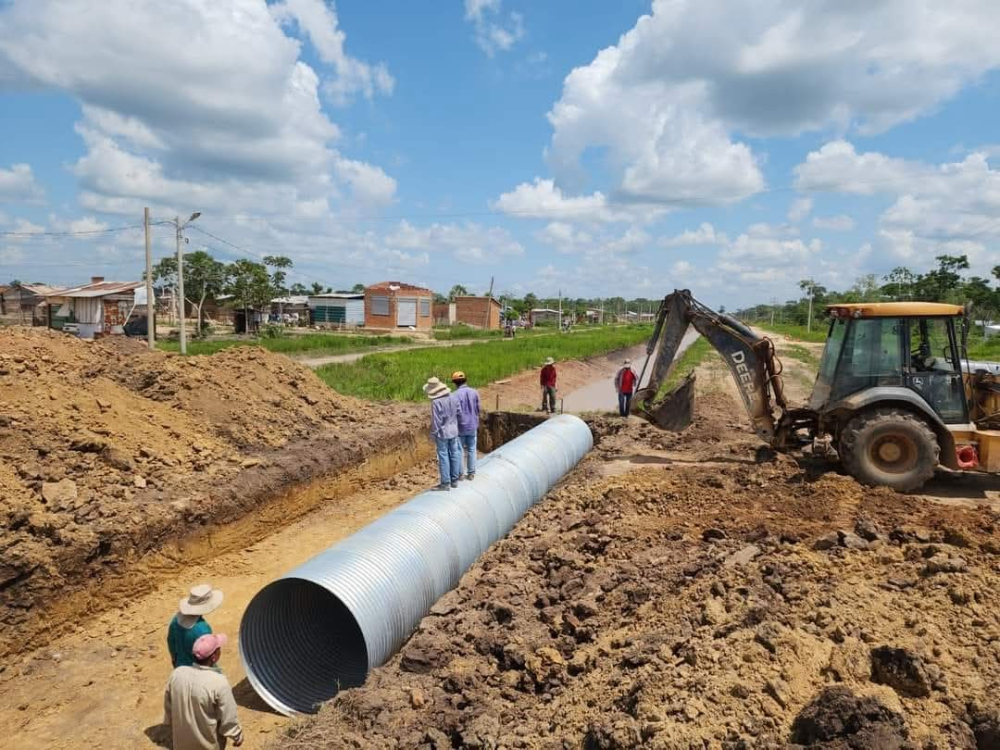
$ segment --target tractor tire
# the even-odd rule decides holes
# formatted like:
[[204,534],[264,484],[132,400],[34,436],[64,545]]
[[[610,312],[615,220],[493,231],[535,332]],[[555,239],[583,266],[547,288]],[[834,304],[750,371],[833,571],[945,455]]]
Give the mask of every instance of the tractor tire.
[[889,487],[900,492],[909,492],[919,489],[932,477],[939,462],[940,450],[936,436],[924,420],[906,410],[886,408],[862,413],[851,419],[841,433],[840,454],[843,465],[850,475],[863,484]]

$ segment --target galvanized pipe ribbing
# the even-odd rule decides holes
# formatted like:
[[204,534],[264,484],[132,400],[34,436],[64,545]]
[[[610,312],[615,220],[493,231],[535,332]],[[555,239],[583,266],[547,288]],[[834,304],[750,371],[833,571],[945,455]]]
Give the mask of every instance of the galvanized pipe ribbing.
[[515,523],[587,454],[594,442],[586,423],[574,416],[560,414],[502,446],[480,461],[475,480],[449,492],[426,491],[265,587],[251,600],[240,625],[239,651],[250,683],[266,702],[281,713],[311,712],[343,688],[361,685],[370,670],[384,663],[399,649],[440,596],[449,591],[482,553],[511,530]]

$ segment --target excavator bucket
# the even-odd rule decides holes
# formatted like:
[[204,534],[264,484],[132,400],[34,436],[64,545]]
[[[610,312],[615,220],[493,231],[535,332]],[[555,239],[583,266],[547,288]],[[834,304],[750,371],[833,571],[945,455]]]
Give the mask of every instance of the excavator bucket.
[[646,403],[640,398],[634,413],[665,430],[677,432],[681,431],[691,424],[694,413],[695,391],[695,377],[692,373],[675,389],[659,401]]

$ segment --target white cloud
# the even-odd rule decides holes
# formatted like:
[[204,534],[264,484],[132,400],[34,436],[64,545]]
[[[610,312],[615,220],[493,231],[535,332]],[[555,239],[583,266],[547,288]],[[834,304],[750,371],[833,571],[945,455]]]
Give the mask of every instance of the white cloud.
[[812,223],[815,228],[833,231],[844,232],[853,230],[855,226],[854,220],[849,216],[841,214],[827,217],[815,217]]
[[669,238],[664,238],[659,241],[659,246],[669,248],[721,244],[727,243],[728,239],[725,234],[717,232],[711,223],[704,222],[695,230],[686,230],[680,234]]
[[383,239],[387,247],[430,252],[448,251],[459,261],[472,264],[495,264],[509,258],[524,255],[524,247],[505,230],[499,227],[487,227],[471,222],[462,225],[454,224],[433,224],[427,227],[417,227],[404,220]]
[[216,217],[240,213],[316,217],[329,199],[352,205],[386,205],[395,193],[395,182],[377,167],[350,159],[331,146],[341,133],[320,107],[321,81],[315,70],[300,60],[301,42],[284,33],[278,19],[294,19],[335,73],[325,84],[345,94],[388,92],[392,85],[378,71],[346,55],[333,6],[310,0],[290,0],[274,7],[274,15],[263,0],[192,0],[166,4],[152,0],[36,0],[4,6],[0,14],[0,66],[17,71],[18,77],[34,87],[63,91],[83,103],[83,118],[77,126],[87,153],[72,167],[80,183],[82,204],[87,210],[136,216],[146,204],[158,212],[201,210]]
[[339,25],[337,14],[333,3],[320,0],[282,0],[271,6],[271,11],[279,21],[286,24],[294,22],[309,39],[322,61],[333,66],[336,76],[324,84],[324,89],[336,103],[345,104],[352,94],[359,92],[369,100],[377,94],[392,94],[396,82],[383,62],[373,65],[349,56],[344,50],[346,35]]
[[988,253],[987,243],[1000,241],[1000,169],[991,168],[988,156],[981,152],[970,153],[961,161],[935,165],[892,157],[876,152],[858,153],[850,142],[835,141],[813,152],[796,168],[797,188],[865,196],[879,194],[895,197],[894,202],[880,216],[878,233],[881,249],[901,260],[922,267],[931,265],[935,256],[947,251],[967,253],[976,273],[987,274],[995,263],[995,253]]
[[0,202],[14,202],[37,203],[42,201],[44,197],[44,190],[36,183],[31,166],[24,163],[12,164],[10,169],[0,168]]
[[476,43],[489,57],[493,57],[496,53],[510,50],[525,34],[523,19],[521,13],[511,12],[505,21],[502,11],[502,0],[465,0],[465,19],[473,24]]
[[513,190],[502,194],[491,204],[491,208],[509,215],[525,218],[548,219],[565,222],[581,221],[586,222],[648,221],[663,213],[663,209],[641,205],[611,204],[603,193],[597,191],[589,195],[566,196],[553,180],[536,177],[532,183],[521,183]]
[[591,234],[585,231],[576,229],[573,225],[563,222],[558,221],[550,223],[543,229],[535,233],[536,238],[543,243],[553,247],[559,252],[568,254],[588,248],[593,245],[594,240]]
[[813,199],[806,197],[801,197],[794,200],[789,209],[787,216],[789,222],[794,223],[798,223],[807,217],[811,212],[813,208]]
[[587,184],[583,156],[597,154],[613,185],[603,190],[615,200],[636,200],[663,205],[714,205],[739,201],[764,189],[757,156],[733,134],[754,136],[789,135],[818,130],[877,132],[924,114],[1000,64],[1000,50],[991,31],[1000,27],[1000,5],[992,0],[965,0],[949,3],[927,0],[802,3],[798,0],[653,0],[652,9],[613,45],[600,51],[591,63],[574,69],[565,79],[562,94],[548,115],[554,131],[546,156],[557,185],[572,192]]

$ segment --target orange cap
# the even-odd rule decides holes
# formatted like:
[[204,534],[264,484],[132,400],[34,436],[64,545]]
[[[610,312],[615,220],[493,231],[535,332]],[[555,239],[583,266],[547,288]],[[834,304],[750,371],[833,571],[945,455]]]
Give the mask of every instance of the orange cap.
[[460,371],[456,371],[452,373],[451,379],[453,382],[459,380],[466,380],[466,376],[464,372]]

